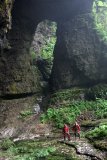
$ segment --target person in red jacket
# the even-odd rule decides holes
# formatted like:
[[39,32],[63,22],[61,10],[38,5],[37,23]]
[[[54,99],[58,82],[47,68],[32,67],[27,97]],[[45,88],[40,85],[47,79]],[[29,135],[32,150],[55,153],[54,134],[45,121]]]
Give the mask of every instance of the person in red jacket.
[[72,132],[73,130],[75,137],[75,141],[77,136],[78,136],[80,140],[80,126],[76,121],[73,127],[72,128]]
[[63,134],[64,140],[66,140],[66,136],[70,142],[70,137],[69,128],[67,124],[64,124],[63,130]]

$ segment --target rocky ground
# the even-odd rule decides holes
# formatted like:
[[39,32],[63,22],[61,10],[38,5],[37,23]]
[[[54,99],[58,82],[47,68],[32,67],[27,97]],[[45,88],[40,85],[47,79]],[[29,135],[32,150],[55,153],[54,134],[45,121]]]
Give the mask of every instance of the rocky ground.
[[[53,159],[51,160],[55,160],[54,157],[56,155],[60,153],[62,157],[62,159],[60,160],[66,160],[66,158],[64,159],[64,157],[69,156],[67,157],[72,157],[72,156],[79,160],[106,160],[107,154],[107,153],[96,149],[90,143],[87,139],[83,137],[79,140],[77,138],[76,142],[71,133],[71,141],[65,140],[67,141],[63,141],[62,133],[61,130],[57,130],[57,132],[51,125],[47,124],[44,124],[40,123],[39,118],[40,115],[33,115],[28,118],[27,123],[24,124],[23,128],[21,128],[22,132],[17,132],[20,134],[17,134],[12,138],[15,143],[19,142],[20,143],[24,141],[34,141],[34,143],[41,145],[43,148],[46,147],[54,146],[55,147],[57,151],[56,150],[53,157],[53,154],[52,157]],[[5,128],[5,129],[1,131],[2,135],[11,135],[11,137],[12,137],[12,133],[14,129],[15,128]],[[10,160],[10,158],[6,158],[0,157],[0,160]],[[40,143],[40,144],[38,143],[39,141]],[[37,148],[39,147],[37,146],[36,146]],[[1,153],[2,151],[2,150],[0,151]],[[2,136],[1,138],[3,138]]]
[[[27,152],[29,152],[29,147],[36,146],[32,148],[35,149],[41,148],[40,149],[55,147],[55,151],[51,154],[47,156],[46,156],[45,160],[106,160],[107,158],[107,152],[101,149],[101,150],[96,149],[94,143],[94,146],[85,138],[83,133],[87,132],[87,131],[96,126],[98,126],[99,123],[103,122],[107,122],[107,119],[92,121],[91,118],[93,118],[92,114],[87,113],[84,113],[85,116],[90,115],[88,119],[90,120],[81,122],[81,139],[76,141],[75,140],[71,130],[71,141],[63,141],[62,129],[57,129],[50,123],[45,124],[40,122],[40,117],[42,113],[42,110],[41,112],[37,114],[32,112],[33,113],[29,114],[28,109],[33,110],[32,109],[25,105],[21,106],[19,106],[17,101],[15,100],[14,104],[12,108],[11,108],[5,112],[6,118],[5,116],[4,123],[5,125],[1,127],[0,132],[0,142],[4,139],[12,138],[13,143],[18,144],[20,144],[21,148],[26,146],[28,150]],[[0,160],[17,160],[16,156],[15,154],[12,158],[10,155],[11,154],[7,152],[9,151],[3,150],[0,146]],[[99,143],[106,143],[106,139],[102,141],[98,142]],[[26,104],[26,100],[25,98],[25,103],[23,104]],[[81,118],[81,116],[77,118]],[[16,107],[14,107],[15,104]],[[95,145],[98,146],[98,144]],[[9,100],[8,103],[9,105]]]

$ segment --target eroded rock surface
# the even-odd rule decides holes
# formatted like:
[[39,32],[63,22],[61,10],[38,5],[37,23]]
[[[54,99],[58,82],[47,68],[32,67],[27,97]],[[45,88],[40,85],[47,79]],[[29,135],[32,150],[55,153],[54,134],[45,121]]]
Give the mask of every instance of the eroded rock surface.
[[96,149],[88,142],[87,141],[86,139],[80,141],[74,142],[76,141],[65,142],[61,141],[61,144],[63,142],[64,143],[75,148],[77,153],[78,154],[82,155],[86,155],[88,158],[87,159],[91,160],[89,159],[96,160],[104,160],[106,157],[106,153],[100,151]]
[[100,82],[107,81],[107,72],[106,68],[107,68],[106,64],[107,60],[107,54],[106,49],[107,51],[107,45],[102,41],[101,41],[96,32],[93,19],[91,14],[80,14],[79,16],[75,16],[75,18],[70,19],[62,24],[63,23],[60,24],[58,28],[57,35],[58,38],[56,46],[54,55],[55,55],[53,71],[52,76],[52,80],[54,88],[68,88],[74,86],[89,86]]

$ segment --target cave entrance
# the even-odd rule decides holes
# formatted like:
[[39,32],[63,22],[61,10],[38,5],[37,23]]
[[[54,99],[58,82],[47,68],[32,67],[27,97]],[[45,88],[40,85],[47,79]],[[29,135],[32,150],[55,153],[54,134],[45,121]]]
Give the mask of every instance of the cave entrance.
[[44,20],[38,24],[35,32],[34,35],[30,50],[31,58],[32,56],[33,65],[37,66],[40,73],[41,79],[41,83],[43,87],[44,83],[46,85],[48,85],[52,69],[53,65],[54,54],[53,56],[54,48],[56,43],[57,37],[56,38],[57,23],[49,20]]

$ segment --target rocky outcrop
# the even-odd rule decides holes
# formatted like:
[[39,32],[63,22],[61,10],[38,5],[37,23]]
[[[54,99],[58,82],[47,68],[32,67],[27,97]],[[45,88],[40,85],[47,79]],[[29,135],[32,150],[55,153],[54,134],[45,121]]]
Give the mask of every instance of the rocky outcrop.
[[[11,31],[7,34],[8,39],[8,43],[7,47],[2,48],[1,50],[0,57],[1,55],[0,64],[0,71],[1,69],[0,76],[0,94],[1,96],[17,94],[23,94],[34,93],[38,92],[40,84],[39,83],[39,77],[37,68],[32,66],[32,63],[31,58],[29,53],[30,53],[31,42],[32,42],[36,27],[42,20],[47,19],[57,22],[59,25],[60,21],[63,25],[70,18],[69,16],[73,17],[78,14],[88,12],[91,7],[92,3],[92,1],[88,0],[87,2],[84,0],[80,3],[81,2],[77,0],[75,1],[68,0],[67,2],[63,1],[52,1],[46,0],[45,2],[41,1],[37,1],[31,0],[33,1],[26,0],[22,1],[20,0],[16,0],[12,11],[12,27]],[[57,61],[59,60],[55,58],[55,65],[53,66],[57,66]],[[64,65],[59,62],[60,68],[64,66]],[[56,73],[52,76],[56,78],[57,72],[54,70]],[[59,49],[58,49],[60,52],[60,45],[57,43]],[[59,36],[62,37],[62,36],[63,31]],[[8,13],[8,17],[10,17],[9,11]],[[65,78],[65,82],[67,78],[67,76],[66,75]],[[80,5],[79,9],[78,10],[78,5]],[[58,79],[59,83],[61,82]],[[61,57],[62,59],[65,57]],[[60,56],[59,52],[58,55]],[[60,70],[59,67],[58,70]],[[88,8],[87,6],[88,3]]]
[[8,34],[8,47],[1,50],[0,57],[1,55],[0,64],[0,96],[11,94],[23,94],[34,93],[38,92],[40,84],[39,83],[39,76],[37,68],[32,65],[30,54],[30,49],[33,38],[36,28],[39,23],[45,19],[48,19],[57,22],[58,26],[57,33],[57,40],[55,49],[54,54],[54,64],[51,79],[51,87],[54,89],[64,88],[68,88],[73,86],[77,86],[92,85],[96,83],[102,82],[107,80],[107,75],[106,64],[107,58],[106,53],[107,45],[101,42],[94,28],[93,20],[89,13],[92,14],[92,8],[93,0],[73,0],[63,1],[65,0],[54,1],[50,0],[42,1],[26,0],[22,1],[20,0],[16,0],[13,8],[12,15],[13,22],[11,31]]
[[7,47],[7,43],[8,43],[6,39],[6,33],[9,32],[7,31],[11,29],[11,12],[13,4],[13,0],[2,0],[0,3],[0,47],[2,48],[3,46],[3,48]]
[[[39,88],[38,89],[39,83],[38,85],[39,81],[38,71],[36,67],[33,67],[30,54],[29,53],[30,46],[31,42],[32,34],[32,22],[31,25],[27,24],[27,20],[22,20],[15,15],[14,9],[13,10],[13,15],[15,16],[12,16],[13,19],[12,28],[8,33],[7,35],[8,39],[9,47],[3,48],[1,49],[0,58],[1,56],[0,63],[0,71],[1,69],[0,76],[0,94],[1,96],[17,94],[26,94],[38,92]],[[30,27],[30,32],[29,30]]]
[[57,36],[58,38],[56,46],[54,55],[55,55],[53,71],[52,76],[52,85],[56,88],[68,88],[74,86],[88,86],[93,85],[96,83],[103,82],[107,82],[107,69],[106,71],[107,65],[107,44],[106,44],[102,41],[101,41],[96,32],[93,20],[92,14],[81,14],[77,16],[76,16],[70,20],[65,23],[61,24],[60,25],[58,29]]

